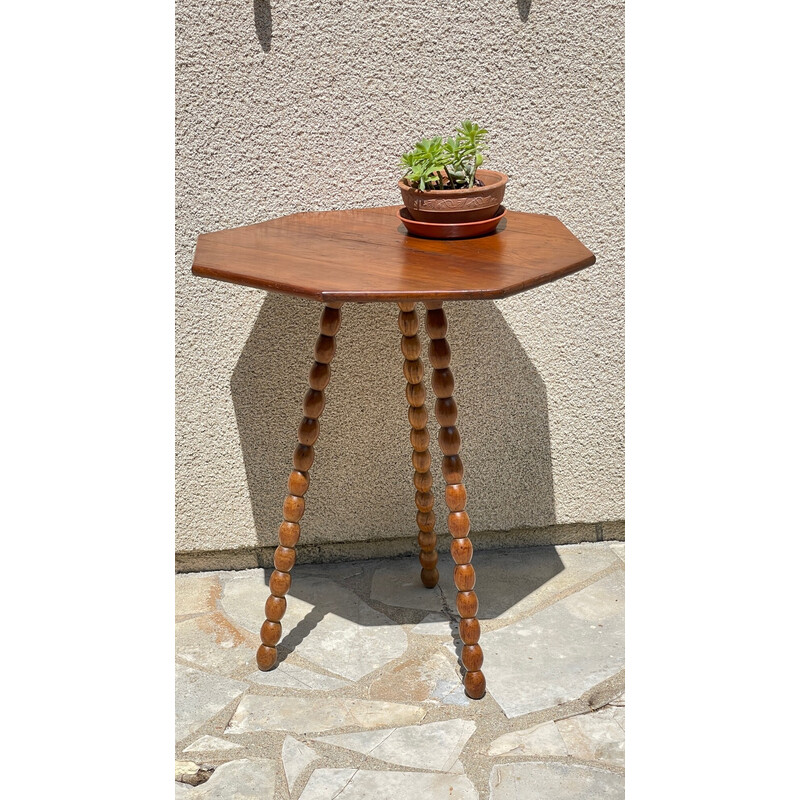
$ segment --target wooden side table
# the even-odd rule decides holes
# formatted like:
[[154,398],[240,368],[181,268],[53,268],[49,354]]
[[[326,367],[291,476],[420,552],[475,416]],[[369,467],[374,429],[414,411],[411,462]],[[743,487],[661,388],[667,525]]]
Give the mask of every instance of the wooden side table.
[[274,562],[257,660],[260,670],[274,668],[295,557],[316,442],[344,302],[396,302],[398,306],[412,452],[422,584],[430,589],[439,582],[425,390],[416,302],[425,303],[436,417],[438,424],[453,560],[466,695],[479,699],[485,692],[477,599],[462,460],[452,377],[444,301],[504,298],[595,264],[595,258],[556,217],[510,211],[495,234],[469,240],[441,241],[410,237],[395,216],[396,206],[343,211],[298,213],[259,224],[199,235],[192,270],[193,274],[317,300],[324,305],[296,444]]

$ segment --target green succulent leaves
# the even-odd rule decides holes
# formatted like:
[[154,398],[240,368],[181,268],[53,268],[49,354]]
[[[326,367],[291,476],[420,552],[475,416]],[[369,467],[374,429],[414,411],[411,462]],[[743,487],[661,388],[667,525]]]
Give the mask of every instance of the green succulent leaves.
[[422,190],[431,189],[470,188],[474,185],[476,169],[483,163],[488,131],[466,119],[457,129],[455,137],[450,137],[445,141],[440,137],[420,140],[411,151],[402,155],[400,167],[404,170],[403,175],[414,186]]
[[469,187],[471,188],[474,182],[475,170],[482,164],[484,159],[482,152],[486,146],[485,142],[488,131],[482,128],[478,125],[466,119],[457,130],[457,140],[459,144],[460,151],[464,153],[464,158],[467,163],[472,163],[472,169],[469,173]]
[[423,190],[432,183],[436,185],[432,188],[442,188],[442,179],[438,172],[445,170],[446,160],[441,137],[431,139],[424,139],[417,143],[412,151],[403,156],[403,163],[407,168],[406,175]]

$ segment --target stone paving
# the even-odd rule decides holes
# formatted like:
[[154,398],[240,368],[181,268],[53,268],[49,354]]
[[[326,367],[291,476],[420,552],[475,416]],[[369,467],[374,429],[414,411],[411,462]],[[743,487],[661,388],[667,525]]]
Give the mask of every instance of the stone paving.
[[263,569],[176,575],[176,798],[221,800],[390,800],[415,795],[426,800],[579,800],[624,798],[624,543],[602,543],[475,552],[474,557],[488,692],[479,702],[466,699],[459,678],[456,602],[446,553],[440,556],[440,586],[428,591],[419,582],[416,558],[295,566],[277,667],[267,674],[257,670],[255,657],[268,589]]

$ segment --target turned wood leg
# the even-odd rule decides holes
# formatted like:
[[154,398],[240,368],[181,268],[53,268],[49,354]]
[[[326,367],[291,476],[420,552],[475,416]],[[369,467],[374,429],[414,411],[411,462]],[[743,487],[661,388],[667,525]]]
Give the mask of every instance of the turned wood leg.
[[446,484],[446,503],[449,509],[448,528],[452,536],[451,553],[455,562],[454,579],[457,590],[457,609],[460,617],[459,632],[463,644],[461,658],[466,673],[464,679],[465,693],[475,700],[485,695],[486,683],[482,671],[483,655],[479,643],[480,625],[477,619],[478,599],[475,590],[475,572],[471,562],[473,548],[469,538],[470,522],[466,510],[466,491],[463,481],[463,466],[460,456],[460,436],[456,426],[457,406],[453,398],[454,378],[449,368],[451,353],[446,337],[447,323],[442,303],[427,303],[426,325],[430,340],[429,356],[433,368],[432,385],[436,397],[435,412],[440,428],[438,439],[443,456],[442,469]]
[[305,509],[304,497],[309,485],[309,472],[314,460],[314,445],[319,433],[319,418],[325,406],[324,390],[330,379],[330,365],[336,350],[335,336],[340,326],[340,303],[331,303],[324,307],[320,321],[320,334],[315,345],[315,362],[309,374],[310,387],[305,396],[303,406],[304,415],[298,430],[298,442],[293,455],[293,470],[288,479],[288,493],[283,504],[283,521],[279,529],[279,543],[274,554],[274,569],[269,583],[271,594],[266,602],[265,611],[266,618],[260,633],[262,644],[256,653],[259,670],[266,671],[275,666],[277,659],[276,646],[282,636],[281,620],[287,608],[286,596],[291,584],[290,572],[295,562],[295,548],[300,536],[300,521]]
[[415,501],[417,508],[418,542],[420,547],[421,581],[426,588],[437,586],[439,575],[437,567],[438,555],[436,550],[435,517],[433,510],[434,497],[431,491],[432,475],[430,471],[431,459],[429,448],[430,437],[427,427],[427,410],[425,406],[426,395],[423,382],[424,368],[420,359],[421,345],[418,337],[419,321],[414,303],[398,303],[400,308],[398,325],[402,334],[401,349],[405,358],[404,371],[407,382],[406,395],[409,406],[408,414],[411,427],[412,461],[415,471],[414,483],[416,488]]

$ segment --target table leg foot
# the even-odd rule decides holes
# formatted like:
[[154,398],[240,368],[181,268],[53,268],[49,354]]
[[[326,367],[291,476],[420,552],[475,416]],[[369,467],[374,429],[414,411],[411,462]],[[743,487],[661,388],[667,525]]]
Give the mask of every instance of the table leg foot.
[[269,671],[274,667],[277,661],[277,649],[274,647],[268,647],[262,644],[258,649],[256,654],[257,664],[260,671]]
[[481,699],[486,694],[486,682],[485,677],[481,670],[475,670],[477,671],[467,672],[464,679],[465,694],[472,699]]
[[457,426],[457,406],[453,398],[454,380],[449,366],[451,356],[449,344],[446,339],[447,321],[441,303],[428,303],[427,307],[426,324],[430,340],[429,356],[433,368],[432,385],[436,395],[435,414],[440,426],[438,441],[443,455],[442,470],[447,486],[445,498],[448,509],[448,528],[452,536],[451,551],[455,564],[454,581],[458,591],[456,599],[460,619],[459,632],[462,643],[461,662],[465,670],[464,682],[465,692],[470,698],[479,699],[486,693],[486,681],[482,672],[483,654],[479,644],[480,626],[477,616],[478,599],[474,589],[476,580],[474,568],[471,563],[473,550],[469,537],[470,523],[465,507],[467,497],[463,479],[463,465],[459,454],[461,441]]
[[398,325],[402,334],[401,347],[404,358],[404,374],[407,380],[406,395],[409,406],[408,414],[411,427],[412,461],[415,471],[414,483],[416,488],[415,502],[418,510],[416,517],[418,528],[419,560],[421,567],[420,577],[424,587],[433,588],[438,584],[439,574],[437,567],[438,557],[436,546],[434,499],[432,492],[431,456],[429,449],[430,436],[427,427],[428,414],[425,405],[426,395],[423,382],[424,366],[420,359],[421,345],[418,336],[419,323],[415,303],[399,303]]
[[268,671],[277,665],[277,647],[282,631],[281,620],[287,608],[286,596],[291,586],[291,571],[296,559],[295,547],[300,537],[300,522],[305,510],[305,495],[309,485],[309,472],[314,460],[314,445],[319,433],[319,420],[325,405],[324,390],[330,379],[330,365],[335,353],[335,336],[340,326],[340,303],[325,306],[320,321],[320,333],[315,346],[315,361],[309,375],[310,387],[305,396],[303,407],[304,415],[298,430],[298,442],[293,455],[293,468],[288,481],[288,493],[284,501],[282,523],[279,529],[279,544],[273,556],[274,569],[269,582],[271,594],[265,605],[265,620],[260,631],[262,644],[256,653],[258,669]]

